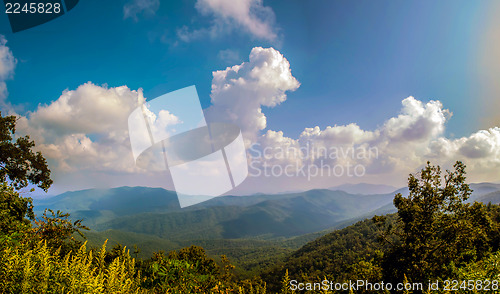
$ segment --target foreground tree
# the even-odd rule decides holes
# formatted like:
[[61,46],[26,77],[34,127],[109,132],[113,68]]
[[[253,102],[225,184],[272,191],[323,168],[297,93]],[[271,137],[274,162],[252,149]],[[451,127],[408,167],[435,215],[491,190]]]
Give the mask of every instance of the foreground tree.
[[[391,246],[390,250],[385,253],[382,265],[385,278],[389,281],[402,281],[406,276],[410,282],[425,282],[436,279],[455,276],[457,268],[471,261],[478,260],[491,250],[490,238],[493,224],[488,213],[487,207],[477,202],[473,204],[465,203],[472,191],[465,181],[465,165],[461,162],[455,162],[454,171],[447,171],[443,179],[441,175],[441,170],[439,166],[433,166],[428,162],[426,167],[422,170],[418,176],[410,175],[408,183],[409,191],[409,196],[405,197],[400,193],[395,196],[394,204],[397,209],[398,220],[395,226],[389,227],[383,237]],[[374,221],[381,223],[384,217],[374,217]]]
[[0,182],[7,182],[17,190],[28,186],[29,183],[37,186],[47,191],[53,182],[50,177],[50,172],[45,159],[40,152],[34,152],[32,147],[36,147],[34,141],[30,140],[29,136],[19,137],[15,140],[14,139],[16,120],[15,116],[2,117],[0,111]]
[[16,237],[21,232],[28,230],[31,226],[30,220],[34,220],[34,216],[32,208],[32,203],[30,198],[21,197],[18,192],[14,190],[14,188],[10,186],[5,182],[0,182],[0,239]]
[[24,188],[31,184],[36,185],[46,192],[52,183],[50,176],[50,172],[45,159],[40,152],[34,152],[32,148],[36,145],[28,136],[20,137],[14,140],[15,134],[16,117],[12,116],[2,117],[0,112],[0,236],[7,237],[31,227],[30,221],[34,221],[33,207],[31,198],[22,197],[17,190]]
[[[16,116],[2,117],[0,112],[0,244],[11,241],[19,241],[23,238],[30,241],[46,240],[50,248],[61,248],[60,252],[64,255],[67,251],[78,249],[82,243],[75,240],[72,235],[76,232],[81,234],[80,229],[88,229],[81,224],[81,219],[74,222],[69,221],[69,214],[65,214],[59,211],[55,212],[49,210],[50,214],[45,213],[37,221],[33,212],[32,198],[21,196],[18,190],[26,187],[30,184],[37,186],[47,192],[52,183],[47,162],[40,152],[32,151],[36,144],[27,136],[15,138]],[[31,225],[33,221],[35,226]]]

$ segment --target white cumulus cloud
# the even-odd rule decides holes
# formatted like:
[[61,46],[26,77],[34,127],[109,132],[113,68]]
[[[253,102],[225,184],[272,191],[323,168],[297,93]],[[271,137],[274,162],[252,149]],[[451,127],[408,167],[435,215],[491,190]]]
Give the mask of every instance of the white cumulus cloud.
[[[372,131],[362,129],[356,124],[328,126],[324,130],[318,127],[306,128],[297,139],[286,137],[282,131],[269,130],[258,138],[259,150],[267,149],[268,158],[264,159],[270,164],[278,164],[285,165],[295,161],[297,168],[307,164],[340,164],[344,166],[360,164],[364,166],[367,174],[375,174],[382,178],[395,178],[415,171],[423,165],[427,160],[431,160],[434,164],[448,166],[457,160],[461,160],[465,162],[473,179],[498,181],[500,162],[500,128],[493,128],[486,130],[481,130],[465,137],[454,139],[448,139],[444,135],[446,121],[451,117],[451,112],[443,107],[440,101],[430,101],[426,103],[411,97],[402,100],[402,108],[399,115],[389,118],[379,127]],[[299,150],[298,155],[288,151],[288,158],[276,158],[285,150],[289,150],[291,145],[294,150]]]
[[299,139],[306,141],[323,142],[323,144],[330,145],[337,144],[335,145],[350,144],[356,144],[368,141],[374,138],[375,136],[374,132],[366,131],[362,130],[356,123],[350,123],[352,124],[337,126],[329,126],[322,130],[317,126],[313,128],[305,128],[301,134]]
[[446,120],[452,115],[448,110],[443,110],[441,102],[437,101],[431,101],[425,104],[411,96],[402,101],[402,113],[396,117],[390,118],[385,124],[383,130],[385,136],[392,141],[425,141],[436,137],[444,132]]
[[14,72],[15,67],[17,63],[17,61],[13,55],[13,54],[9,47],[6,45],[7,41],[3,35],[0,35],[0,106],[4,106],[4,100],[7,96],[7,89],[6,85],[5,80],[11,78]]
[[89,82],[71,91],[65,90],[59,98],[47,105],[41,105],[34,111],[20,117],[18,121],[18,129],[21,134],[29,134],[37,142],[37,147],[47,158],[56,172],[81,171],[88,170],[131,171],[134,167],[134,163],[130,148],[127,119],[130,112],[144,102],[141,90],[130,90],[127,86],[115,87],[98,86]]
[[[300,84],[292,74],[289,62],[280,52],[272,48],[255,47],[251,50],[248,61],[214,72],[210,97],[213,105],[204,111],[208,122],[220,121],[233,123],[241,127],[250,157],[259,155],[259,167],[264,163],[272,165],[288,166],[287,171],[313,164],[320,165],[321,152],[308,153],[308,148],[321,148],[335,151],[335,157],[324,158],[326,164],[354,165],[361,164],[366,170],[366,178],[372,181],[398,185],[404,184],[407,174],[417,170],[428,160],[446,167],[458,159],[466,162],[470,176],[469,180],[498,181],[500,174],[500,127],[485,129],[460,138],[446,138],[445,133],[446,123],[452,115],[439,101],[424,102],[412,97],[403,99],[400,111],[372,130],[363,129],[356,123],[318,127],[305,127],[297,138],[288,137],[282,130],[267,130],[266,107],[276,107],[287,100],[287,93],[298,89]],[[19,117],[17,129],[20,135],[28,134],[36,141],[37,147],[48,159],[57,184],[60,178],[69,174],[78,175],[66,183],[89,183],[114,177],[116,185],[126,185],[131,183],[130,175],[147,175],[147,171],[136,168],[128,134],[128,115],[145,101],[141,90],[131,90],[127,86],[115,87],[99,86],[89,82],[73,90],[66,90],[53,101]],[[334,186],[332,178],[321,181],[293,177],[266,182],[273,186],[278,182],[286,189],[295,189]],[[3,40],[0,46],[0,77],[10,77],[16,62]],[[161,128],[179,123],[179,119],[166,108],[152,120]],[[86,177],[86,173],[99,172],[99,176]],[[364,151],[374,152],[367,155],[358,156]],[[259,183],[258,179],[251,179],[252,185]],[[165,181],[165,177],[157,179],[159,184]]]
[[301,85],[292,75],[289,63],[280,52],[272,48],[265,48],[257,47],[252,49],[248,61],[213,73],[211,96],[212,106],[206,111],[208,119],[214,121],[223,121],[236,123],[242,128],[245,138],[251,140],[255,139],[259,132],[267,126],[266,117],[262,111],[262,106],[273,107],[285,101],[287,97],[286,92],[295,90]]

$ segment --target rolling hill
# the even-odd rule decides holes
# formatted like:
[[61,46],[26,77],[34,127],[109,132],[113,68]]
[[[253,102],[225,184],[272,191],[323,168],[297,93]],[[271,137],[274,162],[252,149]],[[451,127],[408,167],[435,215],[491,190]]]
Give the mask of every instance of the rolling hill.
[[[173,241],[186,240],[255,238],[264,239],[287,238],[321,231],[336,227],[344,223],[349,224],[356,220],[361,220],[377,214],[385,214],[395,212],[392,202],[395,193],[408,194],[408,189],[404,188],[385,194],[352,194],[341,190],[317,189],[302,192],[275,194],[258,194],[247,196],[220,196],[181,210],[175,192],[159,188],[135,187],[120,187],[109,189],[93,189],[63,193],[49,199],[34,199],[35,211],[39,215],[45,207],[70,213],[73,219],[84,218],[84,224],[97,231],[113,230],[151,235]],[[488,183],[470,184],[474,192],[469,201],[500,203],[500,185]],[[357,188],[368,188],[372,186],[365,184]]]
[[[34,199],[35,209],[38,215],[45,208],[70,212],[72,219],[84,218],[84,223],[93,230],[86,232],[90,245],[99,246],[108,238],[110,247],[117,243],[129,246],[137,245],[141,250],[139,256],[146,257],[159,250],[170,251],[193,245],[203,246],[211,256],[226,254],[242,270],[247,271],[272,265],[289,256],[288,262],[291,267],[296,259],[312,259],[306,248],[327,242],[335,244],[332,239],[339,239],[345,245],[349,238],[358,238],[358,228],[367,232],[360,242],[366,237],[371,240],[372,228],[369,221],[359,223],[353,227],[348,227],[355,223],[371,217],[396,212],[392,203],[395,193],[408,194],[408,188],[403,188],[391,193],[366,195],[360,194],[351,194],[341,190],[319,189],[300,192],[273,194],[256,194],[248,196],[227,196],[217,197],[190,207],[181,209],[175,193],[159,188],[133,187],[120,187],[111,189],[92,189],[65,193],[48,199]],[[500,203],[500,185],[486,183],[470,184],[474,192],[470,199],[485,202]],[[290,254],[309,242],[313,242],[291,255]]]
[[397,190],[398,188],[388,185],[378,184],[374,184],[361,183],[357,184],[345,184],[329,188],[331,190],[340,190],[352,194],[362,194],[366,195],[379,194],[384,194],[391,193]]
[[362,195],[324,189],[312,190],[298,193],[244,196],[230,196],[218,197],[181,210],[174,192],[158,188],[130,187],[121,187],[104,190],[88,190],[65,193],[46,200],[36,200],[35,205],[37,213],[46,207],[71,213],[73,218],[83,218],[85,224],[94,230],[102,231],[111,229],[151,235],[172,240],[261,238],[265,239],[282,237],[287,238],[315,232],[327,229],[340,222],[355,218],[369,213],[392,202],[393,194]]
[[179,211],[180,208],[176,193],[171,191],[159,188],[135,187],[122,187],[110,189],[91,189],[68,192],[46,199],[40,198],[33,199],[35,213],[38,215],[42,214],[45,208],[49,208],[55,211],[59,210],[71,213],[72,219],[84,219],[86,225],[92,227],[97,224],[122,216],[130,215],[148,212],[158,212]]

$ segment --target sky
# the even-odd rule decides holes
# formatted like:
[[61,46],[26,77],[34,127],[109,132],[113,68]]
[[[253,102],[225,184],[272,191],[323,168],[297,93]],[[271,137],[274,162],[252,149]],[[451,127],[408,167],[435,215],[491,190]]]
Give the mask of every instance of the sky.
[[[108,1],[83,0],[73,10],[49,23],[12,34],[6,13],[0,16],[0,106],[2,113],[19,115],[18,134],[32,137],[49,163],[54,181],[51,193],[88,188],[128,185],[174,187],[168,172],[142,170],[135,165],[127,129],[127,116],[139,105],[163,94],[192,85],[196,86],[207,120],[227,121],[240,126],[246,144],[251,175],[231,193],[241,194],[290,191],[330,187],[346,183],[382,183],[403,187],[409,173],[416,172],[428,160],[448,168],[458,159],[467,163],[470,181],[500,181],[500,118],[497,110],[500,105],[500,18],[500,4],[495,1],[378,1],[210,0],[178,1],[141,0]],[[343,167],[359,165],[358,175],[318,175],[308,168],[305,174],[264,176],[263,162],[276,167],[274,171],[326,164]],[[278,151],[287,147],[297,150],[305,146],[351,150],[357,156],[337,156],[324,162],[310,156],[279,156]],[[378,154],[368,157],[358,153],[375,148]],[[254,158],[268,146],[269,158]]]

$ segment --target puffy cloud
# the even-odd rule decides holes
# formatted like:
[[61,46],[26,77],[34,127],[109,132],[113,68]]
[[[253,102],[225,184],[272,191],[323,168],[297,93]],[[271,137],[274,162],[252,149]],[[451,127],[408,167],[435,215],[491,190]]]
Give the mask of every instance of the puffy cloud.
[[481,130],[470,135],[471,136],[459,138],[454,140],[441,137],[434,141],[433,140],[429,146],[429,156],[433,155],[437,158],[446,160],[454,157],[470,161],[484,161],[500,163],[500,128],[496,127],[486,130]]
[[14,57],[11,51],[6,45],[7,41],[4,36],[0,35],[0,79],[3,80],[7,79],[9,77],[13,74],[17,61]]
[[225,31],[229,31],[231,27],[236,27],[241,28],[257,38],[272,41],[276,41],[277,35],[273,28],[274,21],[275,17],[271,7],[265,7],[262,0],[198,0],[195,6],[198,11],[203,15],[214,17],[211,28],[190,31],[187,27],[183,27],[177,31],[178,37],[183,41],[187,42],[207,35],[214,37]]
[[124,86],[112,88],[103,87],[95,85],[90,82],[80,86],[74,91],[64,91],[60,97],[48,105],[40,105],[37,110],[30,114],[30,120],[32,124],[45,129],[49,129],[57,135],[61,135],[79,133],[108,133],[115,130],[118,125],[120,130],[128,124],[122,126],[121,122],[126,121],[129,114],[143,99],[141,91],[133,91]]
[[252,158],[253,161],[260,161],[260,164],[266,163],[270,165],[278,164],[285,165],[290,164],[302,167],[304,158],[304,153],[299,141],[284,136],[283,131],[276,131],[268,130],[260,139],[256,144],[250,147],[249,154]]
[[385,176],[402,176],[415,171],[428,160],[445,166],[457,160],[465,160],[470,166],[470,171],[477,174],[485,174],[500,163],[498,128],[478,132],[467,137],[451,140],[444,137],[445,126],[452,113],[443,107],[440,101],[422,102],[411,96],[402,100],[402,107],[399,114],[388,119],[375,130],[363,130],[356,124],[327,126],[324,130],[318,127],[306,128],[297,139],[288,137],[281,131],[269,130],[261,134],[267,127],[266,118],[262,106],[273,107],[286,101],[286,91],[292,91],[298,88],[300,84],[292,75],[288,61],[277,51],[273,49],[253,48],[249,61],[214,73],[211,96],[213,105],[206,111],[209,120],[223,120],[235,123],[242,127],[247,142],[257,142],[250,149],[249,154],[254,160],[271,165],[293,165],[299,168],[305,165],[325,163],[330,164],[362,164],[366,169],[367,174]]
[[450,139],[441,137],[433,141],[429,144],[429,152],[427,156],[437,163],[446,164],[453,161],[460,160],[466,163],[468,171],[471,176],[472,180],[481,181],[497,181],[500,174],[500,128],[495,127],[487,130],[481,130],[474,133],[469,136],[455,139]]
[[373,161],[374,166],[369,171],[376,173],[382,171],[387,172],[397,170],[406,173],[419,167],[422,163],[430,159],[429,154],[429,146],[443,135],[446,121],[451,117],[452,113],[448,109],[443,109],[443,105],[438,101],[431,101],[424,103],[410,96],[402,101],[402,108],[400,114],[387,120],[378,130],[379,135],[373,140],[369,142],[370,146],[375,146],[379,151],[379,157]]
[[[377,147],[373,147],[370,143],[375,141],[379,135],[379,131],[365,131],[355,124],[335,126],[329,126],[322,130],[317,126],[313,128],[306,128],[300,135],[298,139],[294,139],[284,136],[282,131],[277,132],[270,130],[260,137],[259,136],[257,145],[263,150],[267,150],[267,164],[278,164],[287,165],[291,163],[298,168],[309,165],[314,165],[318,166],[325,165],[329,166],[360,163],[367,164],[378,157],[378,151]],[[255,157],[250,159],[254,161]],[[285,158],[282,157],[284,152]]]
[[7,41],[3,35],[0,35],[0,104],[1,107],[4,102],[3,101],[7,95],[7,88],[5,82],[5,80],[9,78],[13,75],[14,71],[17,61],[13,55],[9,47],[6,46]]
[[[482,180],[498,180],[498,169],[500,165],[500,128],[494,128],[479,131],[469,136],[451,140],[443,136],[446,122],[452,114],[438,101],[431,101],[424,103],[412,97],[408,97],[402,101],[402,108],[400,114],[389,119],[378,128],[373,131],[364,130],[354,123],[341,126],[329,126],[322,130],[318,127],[304,129],[298,139],[288,138],[281,132],[269,130],[258,139],[260,149],[272,149],[274,153],[266,153],[275,157],[265,159],[270,164],[286,164],[299,161],[297,167],[310,164],[340,164],[344,166],[360,164],[364,166],[367,174],[374,174],[381,178],[393,178],[413,172],[419,168],[428,160],[447,167],[456,160],[462,160],[467,164],[473,180],[482,175]],[[292,151],[287,158],[276,160],[276,154],[282,155],[277,150],[288,149],[290,145],[300,151],[297,157]]]
[[[441,165],[447,166],[457,160],[464,160],[473,179],[498,181],[500,166],[500,128],[481,130],[463,138],[449,139],[444,136],[446,122],[452,114],[438,101],[423,102],[411,97],[403,99],[400,113],[388,119],[374,130],[365,130],[355,123],[329,126],[323,129],[319,127],[305,128],[297,138],[287,137],[283,131],[266,130],[267,125],[264,107],[274,107],[286,101],[288,91],[295,91],[301,85],[292,75],[289,63],[283,55],[275,49],[257,47],[252,49],[248,61],[213,73],[211,96],[212,106],[205,110],[207,121],[227,121],[241,126],[250,157],[257,157],[259,164],[252,167],[252,171],[263,164],[288,166],[287,170],[320,163],[347,165],[362,165],[366,170],[366,178],[374,182],[385,182],[396,185],[404,184],[407,174],[416,171],[428,160]],[[89,82],[71,91],[66,90],[54,101],[20,117],[18,121],[19,134],[29,134],[37,143],[37,147],[48,159],[51,167],[58,177],[79,174],[72,181],[86,182],[103,181],[114,176],[116,185],[132,184],[131,176],[152,174],[135,166],[128,135],[128,115],[137,107],[145,102],[141,90],[132,90],[125,86],[117,87],[98,86]],[[331,176],[323,181],[293,178],[279,180],[282,186],[295,189],[334,186]],[[177,116],[166,109],[149,119],[153,122],[152,132],[180,122]],[[8,49],[2,49],[2,68],[8,68],[3,76],[8,77],[15,65],[15,60]],[[84,176],[86,172],[98,172],[92,178]],[[165,183],[165,177],[164,173],[157,183]],[[252,179],[252,190],[258,180]],[[320,147],[324,151],[314,151]],[[278,180],[270,182],[273,186]]]
[[133,0],[124,5],[123,9],[124,19],[131,18],[135,20],[133,21],[138,21],[138,15],[142,13],[149,15],[154,15],[159,8],[160,4],[160,0]]
[[169,111],[163,109],[159,111],[158,115],[151,111],[146,107],[145,107],[143,111],[145,116],[148,120],[151,133],[154,138],[166,138],[172,135],[172,131],[171,126],[176,125],[183,122],[180,119]]
[[254,47],[251,52],[248,61],[213,73],[211,96],[212,105],[206,112],[208,120],[215,121],[226,121],[235,123],[241,127],[247,140],[252,140],[256,138],[259,131],[267,127],[266,117],[262,111],[262,106],[273,107],[285,101],[287,97],[286,92],[295,90],[301,85],[292,75],[289,63],[280,52],[272,48]]
[[402,141],[406,142],[419,141],[425,141],[436,137],[444,132],[446,119],[451,116],[451,113],[447,110],[442,109],[442,104],[438,101],[430,101],[424,105],[423,103],[410,96],[402,101],[403,108],[401,114],[388,120],[385,124],[383,130],[385,136],[392,141]]
[[20,117],[18,124],[18,129],[21,134],[29,134],[35,141],[39,150],[46,156],[55,172],[82,171],[88,170],[115,171],[133,171],[135,166],[130,148],[127,119],[132,110],[140,105],[145,101],[141,90],[136,91],[124,86],[111,88],[98,86],[89,82],[72,91],[65,90],[58,99],[47,105],[41,105],[34,111]]
[[470,137],[460,140],[461,145],[459,149],[461,154],[468,158],[482,158],[495,157],[498,161],[500,157],[498,157],[500,148],[500,128],[491,128],[488,130],[482,130],[471,135]]
[[[132,175],[144,175],[153,173],[136,167],[132,153],[128,133],[128,115],[145,101],[141,90],[132,90],[125,86],[115,87],[99,86],[89,82],[80,86],[74,90],[66,90],[56,99],[47,105],[39,105],[36,110],[19,116],[18,125],[18,135],[28,134],[37,142],[37,147],[48,160],[56,181],[72,174],[78,174],[79,181],[98,178],[95,173],[101,173],[101,177],[107,177],[117,173]],[[214,72],[212,92],[212,106],[207,112],[211,113],[220,121],[230,121],[242,126],[245,133],[253,137],[267,125],[261,110],[262,106],[272,107],[286,100],[286,91],[294,90],[300,85],[291,74],[289,62],[275,49],[253,48],[249,61],[222,71]],[[180,123],[179,119],[167,109],[161,111],[154,117],[147,113],[147,108],[145,114],[153,122],[151,131]],[[130,183],[121,181],[121,185]]]
[[348,125],[336,126],[329,126],[322,130],[317,126],[313,128],[305,128],[301,134],[299,139],[306,141],[322,142],[327,145],[332,145],[357,144],[368,141],[374,138],[376,134],[372,132],[362,130],[356,123],[352,123]]

